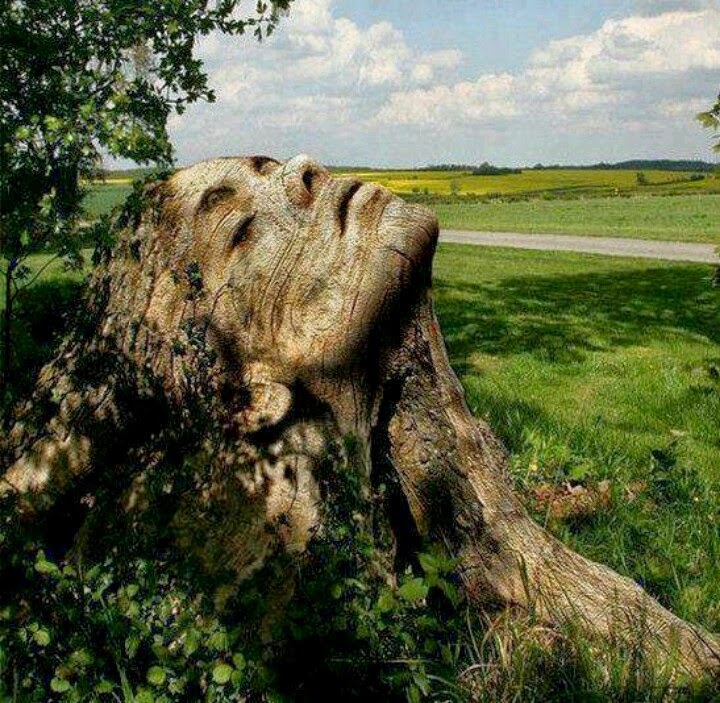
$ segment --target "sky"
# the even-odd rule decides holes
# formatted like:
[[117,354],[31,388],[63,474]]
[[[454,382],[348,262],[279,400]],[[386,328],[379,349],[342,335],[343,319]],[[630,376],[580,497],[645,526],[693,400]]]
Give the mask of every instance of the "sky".
[[259,45],[253,38],[210,35],[197,47],[217,94],[217,103],[193,105],[184,115],[171,117],[170,130],[180,165],[223,154],[265,154],[282,159],[305,152],[326,164],[410,167],[438,163],[479,163],[485,161],[501,165],[613,162],[632,158],[696,158],[714,161],[710,133],[701,129],[693,115],[711,105],[720,89],[720,0],[296,0],[273,37]]

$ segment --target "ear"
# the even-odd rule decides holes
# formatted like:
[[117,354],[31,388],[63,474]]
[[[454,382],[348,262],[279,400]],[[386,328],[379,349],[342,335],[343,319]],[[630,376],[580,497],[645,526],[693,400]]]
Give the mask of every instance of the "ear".
[[263,380],[250,380],[247,385],[248,397],[248,405],[235,416],[242,430],[248,433],[253,433],[270,428],[280,423],[287,416],[292,404],[292,394],[288,387],[279,383]]

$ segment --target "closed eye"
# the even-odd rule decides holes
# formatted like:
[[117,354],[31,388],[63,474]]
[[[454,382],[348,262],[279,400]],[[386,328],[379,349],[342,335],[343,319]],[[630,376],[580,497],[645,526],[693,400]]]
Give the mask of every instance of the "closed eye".
[[200,212],[208,212],[222,202],[233,196],[235,193],[234,189],[228,186],[220,186],[209,190],[205,193],[200,203],[198,210]]
[[233,249],[243,243],[250,236],[251,230],[251,225],[255,217],[255,213],[252,213],[243,220],[240,223],[236,228],[231,241],[231,247]]

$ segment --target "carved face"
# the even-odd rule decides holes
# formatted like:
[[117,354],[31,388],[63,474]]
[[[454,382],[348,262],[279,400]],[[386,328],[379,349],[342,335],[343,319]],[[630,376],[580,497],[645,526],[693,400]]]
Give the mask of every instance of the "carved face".
[[[348,178],[336,178],[311,159],[301,156],[284,163],[261,157],[213,160],[182,170],[147,192],[147,206],[124,231],[108,265],[96,268],[87,318],[97,325],[97,336],[74,347],[46,369],[43,385],[61,397],[51,432],[9,470],[5,481],[21,492],[63,490],[69,479],[106,466],[104,451],[115,463],[131,439],[153,463],[160,459],[174,435],[157,439],[155,423],[163,423],[165,403],[148,423],[133,416],[159,388],[173,401],[172,430],[182,429],[212,414],[217,431],[194,459],[201,468],[175,523],[183,544],[203,552],[205,545],[221,545],[225,556],[216,563],[232,563],[241,574],[256,566],[281,542],[289,550],[302,550],[320,523],[320,489],[313,471],[337,436],[353,432],[367,439],[377,402],[370,387],[363,389],[363,373],[372,366],[373,351],[384,349],[379,331],[397,329],[403,310],[430,282],[430,266],[437,235],[437,222],[430,210],[403,202],[384,189]],[[128,512],[151,508],[144,483],[152,468],[137,476],[122,502]],[[87,366],[98,386],[79,376]],[[266,528],[269,523],[283,526],[272,538]]]
[[415,283],[427,284],[437,233],[437,220],[428,209],[404,203],[387,190],[349,178],[333,178],[327,170],[306,156],[299,156],[285,163],[262,157],[220,159],[201,163],[176,173],[168,183],[169,206],[185,237],[190,237],[189,258],[196,259],[205,297],[211,306],[214,329],[245,363],[263,362],[276,381],[285,381],[304,373],[331,372],[353,363],[379,323],[391,317],[404,291]]

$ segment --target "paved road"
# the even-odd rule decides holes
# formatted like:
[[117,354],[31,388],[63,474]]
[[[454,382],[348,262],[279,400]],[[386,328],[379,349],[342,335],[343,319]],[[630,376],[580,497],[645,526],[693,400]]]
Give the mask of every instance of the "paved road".
[[626,257],[633,257],[720,264],[720,258],[717,253],[715,245],[707,244],[672,242],[649,240],[546,234],[532,234],[454,230],[440,230],[440,242],[446,242],[528,249],[558,251],[568,251]]

